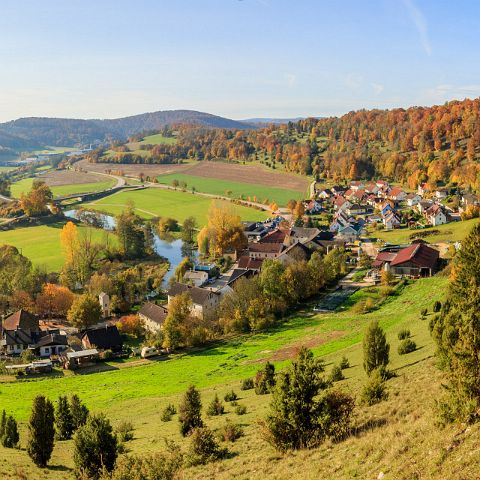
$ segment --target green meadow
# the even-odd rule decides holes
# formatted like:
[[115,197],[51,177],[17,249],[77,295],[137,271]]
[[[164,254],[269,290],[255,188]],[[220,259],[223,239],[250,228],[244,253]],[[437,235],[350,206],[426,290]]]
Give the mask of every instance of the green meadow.
[[202,177],[179,173],[158,176],[158,181],[163,184],[171,185],[174,180],[181,182],[186,182],[189,191],[194,187],[196,191],[246,200],[250,198],[253,202],[254,198],[261,203],[268,201],[268,204],[275,202],[280,206],[285,206],[290,199],[302,199],[305,195],[295,190],[285,189],[277,187],[272,187],[251,183],[237,182],[233,181]]
[[[46,267],[48,271],[60,271],[63,265],[64,261],[60,240],[60,233],[64,223],[55,223],[57,224],[17,228],[12,230],[0,231],[0,245],[5,244],[13,245],[19,249],[21,253],[30,259],[34,265]],[[94,241],[102,242],[106,237],[107,233],[102,230],[79,226],[79,231],[84,232],[91,230]],[[116,241],[110,233],[110,241]]]
[[[111,187],[115,184],[114,180],[103,180],[98,182],[90,183],[73,184],[58,186],[54,186],[50,187],[52,192],[55,197],[67,195],[85,193],[90,192],[94,192],[107,189]],[[12,184],[11,187],[11,195],[15,198],[20,198],[21,193],[27,193],[31,188],[34,179],[41,180],[41,176],[36,178],[26,178]]]
[[438,234],[427,236],[423,238],[430,243],[434,243],[452,241],[452,242],[461,241],[466,237],[473,227],[479,220],[477,218],[465,221],[453,222],[435,227],[430,227],[423,229],[413,229],[404,228],[387,231],[375,231],[371,232],[371,236],[392,244],[399,244],[408,243],[411,241],[410,236],[417,233],[420,234],[433,230],[439,230]]
[[[213,199],[199,195],[186,192],[162,189],[153,187],[145,189],[129,191],[125,190],[114,194],[89,204],[85,204],[86,207],[95,209],[115,215],[121,213],[126,207],[128,202],[134,202],[135,208],[138,214],[144,218],[161,217],[170,217],[182,222],[189,216],[194,216],[197,220],[199,226],[206,224],[208,211]],[[231,205],[235,211],[243,220],[260,221],[268,218],[268,213],[248,207],[237,205]],[[218,201],[229,206],[231,204],[226,201]]]

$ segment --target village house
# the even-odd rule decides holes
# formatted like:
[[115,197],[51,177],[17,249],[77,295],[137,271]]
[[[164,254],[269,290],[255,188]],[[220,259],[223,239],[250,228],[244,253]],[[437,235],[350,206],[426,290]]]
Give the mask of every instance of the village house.
[[354,225],[348,225],[339,229],[336,238],[343,241],[347,243],[351,243],[355,242],[358,238],[362,229],[361,225],[356,224]]
[[254,259],[263,259],[267,258],[274,259],[280,254],[284,247],[283,243],[252,243],[248,245],[249,256]]
[[345,187],[336,185],[336,186],[331,187],[331,191],[336,195],[343,195],[347,189]]
[[442,200],[448,197],[448,190],[445,188],[440,188],[435,190],[435,196],[438,200]]
[[419,184],[417,189],[417,193],[423,197],[426,194],[431,192],[431,188],[429,184],[427,183],[423,183]]
[[464,207],[473,206],[480,206],[480,201],[479,197],[473,194],[469,193],[464,193],[461,198],[461,202]]
[[419,213],[423,215],[426,211],[427,210],[433,205],[433,201],[429,200],[421,200],[421,201],[417,203],[416,207],[415,207]]
[[422,199],[422,198],[419,194],[415,193],[412,192],[412,193],[407,194],[406,199],[407,205],[411,207],[412,207],[418,204]]
[[110,299],[109,295],[102,291],[99,295],[99,302],[102,310],[102,314],[103,318],[107,318],[110,317]]
[[424,215],[427,220],[432,226],[436,226],[448,223],[448,216],[443,206],[438,204],[434,204],[425,211]]
[[321,199],[325,199],[323,200],[330,198],[334,196],[334,193],[329,189],[324,189],[320,191],[319,191],[317,195],[318,198]]
[[187,283],[197,287],[202,287],[208,281],[209,277],[208,272],[204,271],[190,270],[188,270],[184,275],[183,279],[185,283]]
[[305,213],[308,214],[315,214],[321,212],[322,209],[321,204],[314,200],[309,200],[304,202]]
[[364,189],[366,192],[371,194],[376,195],[379,190],[379,186],[378,186],[374,183],[369,183],[371,184],[367,184]]
[[384,216],[383,217],[383,222],[385,229],[391,230],[389,229],[399,228],[401,223],[401,220],[397,213],[393,211],[388,211],[386,215]]
[[278,258],[278,260],[285,264],[292,263],[296,261],[306,261],[310,260],[313,252],[305,244],[298,242],[293,244],[283,251]]
[[201,319],[212,318],[215,314],[216,309],[220,301],[221,296],[219,292],[204,288],[195,287],[176,282],[175,281],[167,292],[169,306],[174,297],[183,293],[187,293],[190,297],[192,302],[191,314]]
[[68,348],[68,343],[66,335],[59,332],[55,333],[51,332],[45,335],[41,336],[37,341],[34,346],[34,350],[37,356],[42,357],[50,357],[50,355],[59,355]]
[[407,195],[403,190],[403,189],[399,187],[395,187],[390,190],[388,195],[390,199],[394,200],[396,202],[400,202],[405,200]]
[[24,310],[19,310],[5,319],[2,323],[1,334],[0,347],[4,354],[11,355],[15,355],[20,354],[30,346],[35,343],[35,337],[40,335],[40,331],[38,318],[34,315]]
[[107,325],[85,330],[81,335],[81,341],[84,348],[87,349],[111,350],[114,352],[121,352],[123,345],[123,341],[119,332],[115,325]]
[[343,211],[349,208],[352,204],[351,202],[344,197],[340,195],[335,198],[334,203],[334,209],[338,211]]
[[158,333],[162,328],[165,320],[168,314],[167,308],[163,306],[159,306],[150,302],[144,304],[138,313],[140,320],[142,320],[144,326],[147,331],[154,333]]
[[357,204],[352,204],[347,210],[346,208],[346,213],[351,216],[353,216],[362,215],[367,213],[367,207],[363,205]]

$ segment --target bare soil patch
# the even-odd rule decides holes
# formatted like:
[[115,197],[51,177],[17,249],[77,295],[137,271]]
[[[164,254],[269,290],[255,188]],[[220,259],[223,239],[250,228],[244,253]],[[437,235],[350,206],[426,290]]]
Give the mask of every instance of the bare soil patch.
[[60,170],[45,173],[38,178],[42,179],[49,187],[77,184],[86,184],[90,183],[103,182],[108,179],[97,175],[84,172],[80,172],[68,170]]
[[329,341],[339,338],[344,335],[345,331],[332,331],[327,334],[306,339],[284,346],[267,357],[256,360],[252,363],[263,363],[267,361],[281,361],[295,358],[302,347],[305,347],[311,349],[319,346]]
[[270,172],[256,165],[243,165],[231,163],[203,161],[186,169],[183,173],[200,177],[212,178],[256,184],[305,192],[310,183],[308,179],[285,173]]
[[138,176],[141,172],[147,176],[153,176],[173,173],[184,172],[189,166],[188,164],[182,165],[178,165],[164,164],[160,165],[146,164],[128,164],[106,163],[90,163],[85,160],[81,160],[74,165],[87,171],[105,173],[122,171],[126,176]]

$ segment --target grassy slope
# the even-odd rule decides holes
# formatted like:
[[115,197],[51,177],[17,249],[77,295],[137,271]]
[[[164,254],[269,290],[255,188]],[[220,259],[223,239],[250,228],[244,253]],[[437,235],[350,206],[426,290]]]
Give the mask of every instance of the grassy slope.
[[[74,184],[50,187],[54,196],[60,196],[80,193],[93,192],[110,188],[115,184],[115,180],[100,181],[92,183]],[[12,184],[11,189],[11,196],[15,198],[20,198],[21,193],[27,193],[31,188],[32,184],[35,179],[31,178],[26,178]]]
[[[462,241],[478,221],[478,219],[474,219],[460,222],[454,222],[430,228],[431,229],[439,230],[442,233],[426,237],[425,240],[431,243],[450,241]],[[413,230],[406,228],[388,231],[376,231],[372,232],[372,236],[393,244],[410,242],[410,234],[426,232],[430,229]]]
[[[232,446],[234,454],[230,459],[217,464],[187,470],[183,478],[296,478],[377,478],[379,471],[385,471],[385,478],[453,478],[444,474],[452,469],[451,460],[442,449],[449,445],[456,431],[440,432],[433,427],[432,400],[439,392],[439,374],[432,364],[433,347],[428,331],[428,321],[419,320],[419,309],[431,306],[434,300],[442,297],[446,278],[423,279],[405,288],[402,295],[390,299],[376,311],[366,315],[355,315],[351,311],[315,316],[304,314],[291,319],[285,327],[265,334],[237,338],[208,350],[191,355],[89,375],[71,375],[67,377],[0,384],[2,404],[24,423],[32,397],[42,392],[53,398],[62,393],[78,392],[91,409],[105,411],[116,424],[123,420],[131,420],[135,426],[135,440],[128,445],[133,454],[163,450],[163,438],[173,439],[185,446],[186,442],[179,437],[177,420],[165,424],[159,420],[161,409],[169,402],[176,403],[188,384],[194,383],[201,388],[204,406],[218,393],[221,397],[233,388],[241,395],[240,403],[247,405],[249,414],[239,418],[228,405],[224,417],[205,419],[208,425],[216,429],[228,419],[244,424],[246,436]],[[392,367],[400,375],[389,382],[390,399],[375,407],[359,409],[359,423],[363,424],[367,419],[376,420],[380,426],[359,431],[358,436],[336,445],[328,444],[316,450],[285,455],[276,454],[261,438],[256,420],[264,416],[268,406],[269,396],[256,396],[253,391],[241,392],[238,387],[240,379],[251,374],[262,364],[257,361],[270,357],[275,351],[292,351],[303,343],[314,346],[315,353],[325,355],[327,370],[345,354],[353,367],[345,371],[347,379],[338,385],[356,395],[366,378],[361,365],[361,333],[370,318],[377,318],[386,329],[391,348]],[[8,451],[0,449],[0,457],[9,461],[4,467],[6,472],[13,472],[20,466],[32,479],[44,477],[30,463],[23,451]],[[397,332],[405,327],[410,329],[419,349],[405,357],[397,354]],[[462,459],[464,476],[454,478],[471,478],[480,459],[469,455],[469,448],[476,439],[478,429],[467,440]],[[53,465],[72,466],[70,441],[55,446]],[[66,472],[49,470],[48,479],[65,478]],[[328,336],[331,331],[343,331],[342,337]],[[25,434],[22,422],[22,439]],[[280,368],[283,362],[275,362]]]
[[[130,191],[123,191],[86,205],[88,207],[93,207],[114,214],[120,213],[125,207],[129,199],[134,202],[138,214],[146,218],[150,218],[154,216],[162,216],[176,218],[179,222],[183,222],[188,216],[194,216],[197,220],[199,225],[203,225],[206,223],[207,215],[212,199],[185,192],[168,190],[164,190],[157,188],[149,188],[149,189]],[[251,208],[237,205],[233,205],[236,212],[240,215],[243,220],[250,220],[254,221],[267,219],[268,213]]]
[[188,190],[194,187],[197,191],[219,195],[228,196],[234,198],[239,198],[243,195],[245,199],[256,196],[258,201],[263,203],[266,199],[270,203],[274,201],[281,206],[285,206],[290,199],[302,199],[305,195],[298,191],[260,185],[253,183],[247,183],[216,179],[179,173],[177,174],[170,174],[157,177],[160,183],[171,185],[173,180],[186,181]]
[[[31,260],[34,265],[42,266],[46,266],[48,271],[59,271],[63,265],[64,259],[61,249],[60,238],[60,234],[63,224],[58,224],[37,226],[20,228],[6,231],[0,231],[0,244],[8,244],[16,246],[26,256]],[[103,241],[106,235],[102,230],[92,229],[93,237],[96,241]],[[87,230],[86,227],[78,227],[81,232]],[[114,241],[113,235],[110,235],[110,241]]]

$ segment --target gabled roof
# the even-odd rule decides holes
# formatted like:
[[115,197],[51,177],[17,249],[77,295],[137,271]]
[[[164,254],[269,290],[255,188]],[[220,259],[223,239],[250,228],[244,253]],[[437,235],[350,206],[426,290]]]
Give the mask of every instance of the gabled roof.
[[121,337],[116,326],[114,325],[109,325],[87,330],[82,333],[82,340],[87,338],[91,345],[95,345],[95,347],[102,349],[109,349],[109,348],[121,346],[123,342]]
[[444,210],[442,206],[437,204],[433,204],[432,206],[427,209],[425,213],[430,216],[435,216],[440,213],[441,213],[445,214]]
[[259,240],[259,243],[274,243],[278,244],[283,243],[288,232],[285,230],[277,229],[273,231],[264,236],[263,238]]
[[30,313],[25,310],[21,309],[16,312],[5,319],[2,324],[2,330],[13,330],[20,329],[32,331],[39,331],[39,323],[38,318],[34,315]]
[[7,345],[29,345],[33,343],[33,339],[32,335],[25,331],[21,329],[15,330],[3,330],[3,335],[2,344]]
[[160,325],[163,324],[168,314],[167,308],[155,304],[150,302],[144,304],[138,313],[146,317],[150,320]]
[[52,333],[50,334],[44,335],[38,339],[37,343],[35,345],[36,349],[43,346],[58,345],[66,345],[68,344],[66,335],[56,333]]
[[395,197],[402,193],[403,193],[403,189],[400,187],[394,187],[390,190],[389,194],[390,196]]
[[189,294],[191,298],[193,303],[199,305],[203,305],[211,295],[218,295],[218,293],[204,288],[192,286],[176,282],[175,281],[167,292],[167,296],[174,296],[179,295],[185,292]]
[[283,243],[253,243],[248,246],[250,252],[259,253],[266,253],[279,254],[282,250],[284,246]]
[[245,255],[245,256],[240,257],[238,261],[238,267],[241,269],[260,270],[261,266],[263,262],[263,259],[253,259],[250,257]]
[[306,246],[300,242],[296,242],[285,250],[282,254],[282,256],[286,255],[295,260],[303,260],[308,261],[311,257],[313,252]]
[[392,267],[403,263],[412,262],[420,267],[431,268],[435,268],[438,261],[439,255],[438,251],[424,244],[420,243],[418,244],[414,244],[399,251],[394,259],[391,263]]

